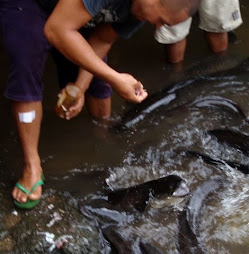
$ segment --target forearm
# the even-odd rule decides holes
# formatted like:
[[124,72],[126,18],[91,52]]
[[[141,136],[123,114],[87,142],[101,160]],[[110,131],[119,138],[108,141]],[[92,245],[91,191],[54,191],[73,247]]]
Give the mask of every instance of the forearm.
[[118,81],[119,76],[117,72],[111,68],[105,63],[102,60],[95,52],[94,50],[85,39],[78,31],[82,27],[92,18],[85,8],[81,1],[82,0],[74,0],[70,1],[64,0],[60,0],[55,9],[47,21],[45,28],[45,35],[51,44],[55,46],[60,52],[73,62],[94,75],[110,83],[114,81],[114,83]]
[[102,60],[94,51],[91,47],[86,41],[78,32],[72,31],[62,31],[61,33],[57,30],[57,35],[50,37],[49,40],[59,51],[76,64],[81,68],[86,70],[96,76],[108,82],[112,82],[116,77],[117,73],[105,63]]
[[[99,58],[102,59],[107,55],[113,44],[116,40],[117,39],[117,35],[112,29],[110,24],[105,24],[100,27],[94,31],[90,37],[89,36],[88,42],[92,49]],[[92,80],[93,76],[93,74],[85,70],[86,69],[79,68],[79,73],[76,81],[76,85],[80,87],[83,91],[87,90]]]

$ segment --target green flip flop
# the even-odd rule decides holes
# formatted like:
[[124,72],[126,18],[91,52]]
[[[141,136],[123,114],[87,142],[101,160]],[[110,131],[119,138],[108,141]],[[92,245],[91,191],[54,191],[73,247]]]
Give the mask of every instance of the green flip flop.
[[[39,203],[40,199],[34,200],[32,200],[28,199],[25,203],[21,203],[16,200],[14,200],[14,203],[18,208],[23,209],[31,209],[35,207]],[[31,191],[29,191],[19,183],[16,183],[16,187],[25,193],[29,196],[30,195],[36,190],[38,186],[44,185],[44,179],[45,181],[44,175],[42,175],[42,179],[36,182],[31,189]]]

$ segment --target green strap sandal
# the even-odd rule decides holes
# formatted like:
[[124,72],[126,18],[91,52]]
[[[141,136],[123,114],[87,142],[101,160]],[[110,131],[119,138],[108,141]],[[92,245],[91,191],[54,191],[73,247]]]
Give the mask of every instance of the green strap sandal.
[[[33,200],[28,199],[25,203],[21,203],[16,200],[14,200],[14,203],[18,208],[23,209],[31,209],[38,205],[38,204],[40,200],[41,199]],[[36,190],[38,186],[44,185],[44,179],[45,181],[44,175],[42,175],[42,179],[35,183],[31,189],[31,191],[29,191],[19,183],[16,183],[16,187],[25,193],[29,196],[30,195]]]

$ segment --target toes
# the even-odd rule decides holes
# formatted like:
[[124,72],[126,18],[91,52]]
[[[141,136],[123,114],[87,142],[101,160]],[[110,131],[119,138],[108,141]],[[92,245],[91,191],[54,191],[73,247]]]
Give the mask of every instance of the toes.
[[[42,194],[42,187],[39,185],[41,184],[43,179],[41,179],[42,174],[42,170],[39,165],[35,167],[34,165],[31,167],[28,166],[24,168],[23,177],[18,180],[18,184],[13,188],[12,195],[15,200],[21,203],[25,203],[29,200],[36,200],[41,198]],[[31,194],[29,193],[32,192]]]
[[19,198],[19,202],[21,203],[25,203],[27,201],[27,197],[22,196],[22,197]]
[[29,197],[30,200],[36,200],[40,198],[41,196],[41,187],[37,188],[35,192],[31,193]]
[[25,203],[27,200],[27,195],[19,191],[18,188],[14,188],[14,189],[12,193],[13,198],[17,201],[21,203]]
[[12,192],[12,195],[15,200],[21,203],[23,203],[27,202],[28,199],[32,200],[36,200],[40,198],[42,193],[42,188],[39,186],[34,192],[29,195],[29,196],[17,188],[15,187]]
[[15,199],[17,199],[17,191],[15,187],[12,192],[12,197]]

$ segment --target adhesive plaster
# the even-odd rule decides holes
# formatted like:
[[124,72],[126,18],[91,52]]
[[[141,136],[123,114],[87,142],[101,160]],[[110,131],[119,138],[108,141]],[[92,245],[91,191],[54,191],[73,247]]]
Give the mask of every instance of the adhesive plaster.
[[35,118],[36,115],[34,109],[33,111],[27,112],[18,113],[19,117],[19,121],[23,123],[32,123]]

